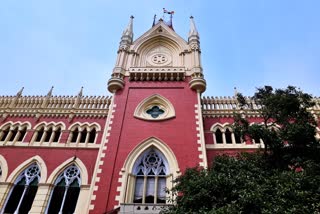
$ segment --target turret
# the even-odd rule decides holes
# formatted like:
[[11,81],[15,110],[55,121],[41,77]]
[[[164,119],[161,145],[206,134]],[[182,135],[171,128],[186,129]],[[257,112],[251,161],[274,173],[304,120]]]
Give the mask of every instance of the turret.
[[132,45],[133,39],[133,16],[131,16],[130,19],[129,23],[125,30],[123,31],[119,47],[117,59],[115,67],[113,70],[113,73],[111,77],[108,82],[108,88],[109,92],[114,93],[118,90],[123,88],[124,86],[124,80],[123,80],[125,69],[124,67],[126,63],[127,56],[129,52],[130,45]]
[[132,44],[133,40],[133,18],[135,17],[131,16],[130,19],[129,23],[127,27],[123,32],[122,35],[119,49],[128,49],[131,44]]
[[206,82],[203,76],[202,72],[202,68],[200,58],[201,51],[200,48],[200,38],[192,15],[190,18],[190,28],[188,38],[188,43],[190,48],[192,52],[192,62],[193,66],[191,70],[192,71],[191,80],[189,83],[190,88],[200,93],[204,92],[206,89]]

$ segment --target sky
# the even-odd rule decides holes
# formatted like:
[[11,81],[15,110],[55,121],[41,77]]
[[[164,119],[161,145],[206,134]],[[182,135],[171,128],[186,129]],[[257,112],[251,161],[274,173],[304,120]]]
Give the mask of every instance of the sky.
[[203,96],[233,96],[235,86],[239,92],[249,96],[253,95],[257,87],[268,85],[278,88],[294,85],[315,96],[320,96],[320,0],[186,0],[136,0],[132,1],[98,0],[27,0],[1,0],[0,5],[0,72],[1,76],[0,95],[14,95],[24,86],[23,95],[46,95],[52,86],[54,86],[53,95],[77,95],[83,85],[83,95],[110,95],[107,90],[107,83],[113,69],[122,32],[128,24],[130,15],[134,15],[134,39],[138,37],[151,28],[154,14],[162,18],[162,8],[175,11],[173,23],[176,32],[187,40],[189,28],[189,16],[193,16],[200,35],[203,72],[207,83],[207,89]]

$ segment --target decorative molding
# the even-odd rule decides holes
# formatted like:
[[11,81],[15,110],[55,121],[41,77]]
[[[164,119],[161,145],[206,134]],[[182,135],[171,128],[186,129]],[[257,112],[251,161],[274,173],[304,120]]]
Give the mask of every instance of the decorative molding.
[[185,68],[181,67],[169,67],[171,68],[165,67],[160,68],[152,67],[146,67],[144,68],[130,68],[129,71],[129,80],[132,81],[184,81],[186,76],[185,72]]
[[118,177],[119,184],[117,188],[118,195],[117,193],[115,200],[119,203],[114,207],[116,208],[121,204],[127,202],[125,197],[128,192],[126,192],[133,188],[127,188],[129,183],[128,179],[136,161],[147,149],[154,148],[161,152],[168,162],[169,166],[169,170],[173,178],[174,179],[178,177],[181,173],[179,167],[178,162],[173,152],[169,146],[160,140],[154,137],[150,137],[139,144],[130,152],[125,161],[123,167],[119,173],[119,179]]
[[[261,116],[258,111],[261,107],[261,105],[257,103],[256,104],[253,100],[248,97],[246,97],[247,101],[253,108],[254,109],[240,109],[236,97],[225,96],[223,97],[219,96],[221,97],[204,97],[201,99],[203,116],[206,117],[220,118],[223,117],[233,117],[234,113],[242,113],[248,117],[259,117]],[[316,103],[315,104],[313,108],[309,109],[312,114],[316,116],[320,116],[320,97],[316,97],[312,100]]]
[[74,96],[55,96],[51,97],[45,96],[0,96],[0,116],[2,116],[2,120],[6,119],[9,116],[30,117],[34,117],[38,118],[42,116],[53,117],[69,117],[73,118],[74,116],[83,117],[92,117],[99,118],[107,116],[110,103],[111,97],[97,96],[88,96],[84,97]]
[[88,205],[87,209],[87,213],[89,213],[89,211],[94,209],[94,206],[96,197],[95,192],[97,192],[99,187],[98,183],[100,182],[100,176],[102,172],[102,165],[104,164],[104,160],[106,156],[107,146],[107,145],[109,141],[110,131],[111,131],[113,122],[114,114],[116,110],[116,105],[114,102],[114,97],[112,97],[109,108],[110,106],[111,110],[108,112],[108,116],[105,125],[102,138],[101,141],[100,147],[96,162],[91,184],[89,195],[90,196]]

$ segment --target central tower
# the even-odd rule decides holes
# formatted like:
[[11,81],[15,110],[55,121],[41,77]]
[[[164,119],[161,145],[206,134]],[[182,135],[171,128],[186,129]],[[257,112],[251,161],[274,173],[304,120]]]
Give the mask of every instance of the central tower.
[[108,89],[113,95],[112,106],[106,126],[104,148],[99,154],[98,166],[95,175],[98,179],[93,190],[94,197],[91,203],[92,213],[108,212],[114,209],[120,209],[120,213],[125,213],[125,210],[145,209],[151,204],[155,207],[165,205],[169,196],[165,192],[165,188],[172,189],[172,181],[188,167],[200,166],[207,167],[207,161],[205,149],[200,100],[200,94],[206,89],[206,83],[203,77],[200,56],[200,48],[199,35],[192,16],[190,19],[190,29],[187,42],[181,37],[162,19],[158,20],[150,29],[137,39],[133,40],[133,16],[131,16],[129,23],[122,35],[119,47],[116,63],[108,83]]

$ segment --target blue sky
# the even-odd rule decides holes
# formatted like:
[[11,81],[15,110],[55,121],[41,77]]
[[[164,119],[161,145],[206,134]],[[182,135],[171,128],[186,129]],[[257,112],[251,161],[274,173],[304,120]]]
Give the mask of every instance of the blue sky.
[[162,16],[162,7],[175,11],[174,20],[175,31],[186,39],[189,29],[189,16],[193,15],[201,37],[202,61],[205,76],[208,86],[204,95],[213,96],[232,96],[235,88],[246,95],[252,95],[256,87],[270,85],[278,88],[294,85],[313,95],[320,96],[320,26],[320,0],[200,0],[146,0],[124,1],[98,0],[56,0],[52,1],[34,0],[23,1],[19,0],[2,0],[0,4],[0,70],[1,76],[0,95],[14,95],[24,85],[24,95],[45,95],[53,85],[54,87],[53,95],[76,95],[84,85],[84,95],[108,95],[106,86],[116,59],[116,54],[121,35],[129,20],[130,15],[134,15],[134,37],[137,38],[151,27],[153,15]]

